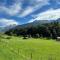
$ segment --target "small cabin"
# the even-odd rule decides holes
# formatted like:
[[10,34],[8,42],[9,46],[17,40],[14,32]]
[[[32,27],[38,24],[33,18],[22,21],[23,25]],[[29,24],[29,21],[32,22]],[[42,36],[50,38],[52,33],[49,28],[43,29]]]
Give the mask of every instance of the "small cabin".
[[57,37],[57,41],[60,41],[60,37]]

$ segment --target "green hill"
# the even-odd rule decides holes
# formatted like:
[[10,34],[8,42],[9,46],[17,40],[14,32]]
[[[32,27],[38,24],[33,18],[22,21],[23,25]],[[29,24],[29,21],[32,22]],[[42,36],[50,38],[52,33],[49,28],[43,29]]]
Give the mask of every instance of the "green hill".
[[4,36],[4,38],[0,37],[0,60],[60,60],[60,42],[54,41],[56,40],[50,40],[52,39],[49,40],[44,38],[43,40],[43,38],[39,39],[41,38],[37,39],[34,39],[32,38],[24,40],[26,39],[22,39],[22,37],[12,37],[14,36],[10,37]]

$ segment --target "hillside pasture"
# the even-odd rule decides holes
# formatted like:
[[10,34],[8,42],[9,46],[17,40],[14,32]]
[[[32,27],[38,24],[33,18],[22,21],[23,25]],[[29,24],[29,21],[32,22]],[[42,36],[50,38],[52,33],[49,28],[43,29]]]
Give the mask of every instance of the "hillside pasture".
[[54,41],[56,40],[49,39],[49,40],[45,38],[38,38],[36,39],[32,38],[26,39],[22,39],[22,37],[13,37],[13,35],[10,39],[4,38],[1,37],[0,40],[0,60],[60,60],[60,42]]

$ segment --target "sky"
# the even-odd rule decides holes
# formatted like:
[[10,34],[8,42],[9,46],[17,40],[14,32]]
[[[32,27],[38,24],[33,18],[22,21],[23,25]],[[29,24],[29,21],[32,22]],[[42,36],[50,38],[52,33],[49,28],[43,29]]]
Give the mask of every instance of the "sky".
[[0,27],[3,26],[13,25],[14,24],[19,25],[28,23],[32,22],[36,20],[55,20],[59,18],[60,18],[60,0],[0,0]]

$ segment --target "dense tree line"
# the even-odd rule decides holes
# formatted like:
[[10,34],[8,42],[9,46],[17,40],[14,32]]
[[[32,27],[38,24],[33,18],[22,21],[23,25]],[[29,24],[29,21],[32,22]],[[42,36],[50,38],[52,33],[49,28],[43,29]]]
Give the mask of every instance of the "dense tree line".
[[9,29],[11,30],[5,32],[5,34],[19,36],[27,37],[31,38],[29,37],[37,38],[44,37],[56,39],[59,35],[60,37],[60,23],[57,21],[55,21],[50,23],[39,25],[39,24],[36,26],[31,26],[31,25],[27,27],[17,28],[13,29]]

